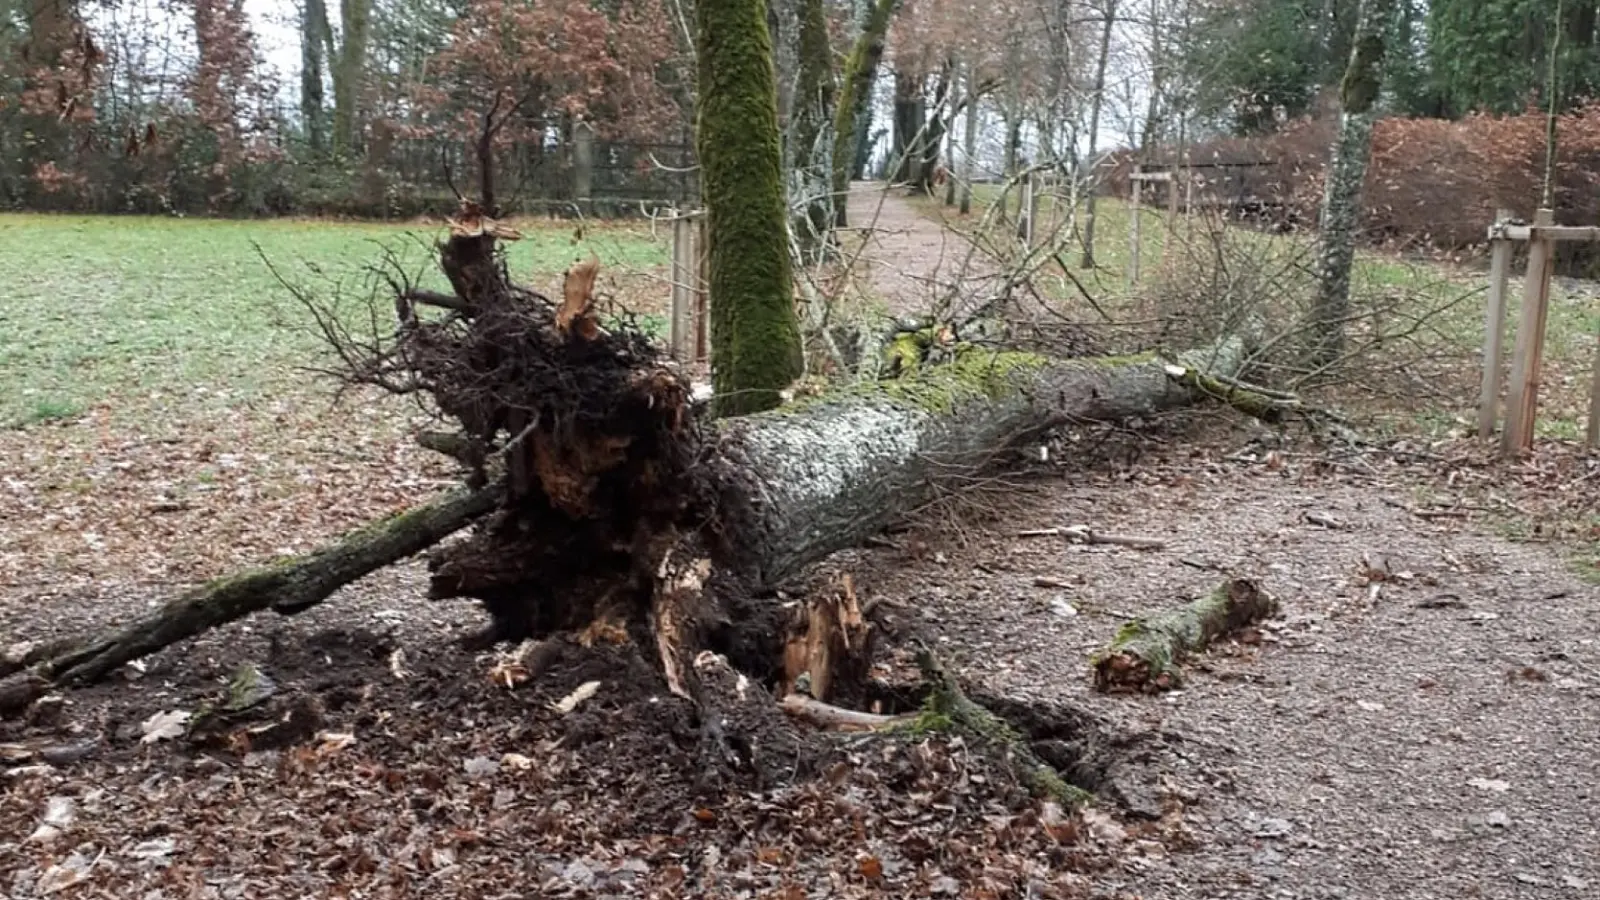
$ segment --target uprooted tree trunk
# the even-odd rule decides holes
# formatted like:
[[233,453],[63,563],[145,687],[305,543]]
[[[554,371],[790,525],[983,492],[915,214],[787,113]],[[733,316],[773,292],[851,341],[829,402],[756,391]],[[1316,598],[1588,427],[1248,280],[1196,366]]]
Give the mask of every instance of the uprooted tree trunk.
[[1186,656],[1204,651],[1212,642],[1275,615],[1278,608],[1276,601],[1253,582],[1245,579],[1234,579],[1220,586],[1206,596],[1182,607],[1152,617],[1132,620],[1122,627],[1109,645],[1093,657],[1095,684],[1100,691],[1157,691],[1177,686],[1180,680],[1179,665]]
[[[369,343],[355,342],[328,309],[305,297],[353,382],[429,397],[459,430],[428,445],[450,452],[468,469],[469,490],[371,528],[311,556],[198,588],[118,633],[56,644],[34,670],[74,684],[100,678],[121,663],[258,609],[302,609],[368,572],[418,551],[473,520],[471,535],[437,550],[429,560],[433,598],[477,598],[494,618],[486,638],[514,640],[611,621],[657,654],[673,691],[700,700],[693,662],[705,648],[719,651],[744,673],[778,678],[794,617],[769,591],[810,563],[864,539],[914,509],[946,478],[967,476],[1010,443],[1065,421],[1119,419],[1188,403],[1201,393],[1171,374],[1200,368],[1227,376],[1244,360],[1244,341],[1230,336],[1175,363],[1153,355],[1063,360],[965,345],[943,330],[938,362],[918,360],[890,380],[856,384],[767,413],[707,423],[691,402],[689,384],[645,336],[629,329],[603,330],[592,309],[595,263],[575,265],[557,303],[510,282],[495,241],[518,236],[469,208],[452,226],[440,260],[454,292],[444,295],[395,284],[396,332],[380,328]],[[846,666],[861,646],[845,643],[815,651]],[[833,616],[848,631],[854,612],[843,606]]]

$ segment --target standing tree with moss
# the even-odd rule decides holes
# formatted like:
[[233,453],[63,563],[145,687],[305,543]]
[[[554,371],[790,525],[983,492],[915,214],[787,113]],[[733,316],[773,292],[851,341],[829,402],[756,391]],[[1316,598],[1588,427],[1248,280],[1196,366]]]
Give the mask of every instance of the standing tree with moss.
[[879,65],[885,53],[888,28],[900,0],[874,0],[860,35],[856,38],[841,75],[834,133],[833,180],[836,225],[842,227],[848,225],[847,198],[851,177],[864,150],[858,143],[858,125],[869,116],[871,91]]
[[824,0],[800,0],[798,31],[798,74],[789,129],[791,172],[792,209],[798,238],[802,247],[811,250],[820,247],[833,221],[831,186],[833,139],[832,125],[837,90]]
[[698,118],[696,138],[708,224],[710,329],[715,406],[719,415],[738,415],[778,406],[780,392],[802,374],[803,365],[800,335],[794,307],[773,51],[766,21],[764,0],[699,0],[695,8],[698,64]]
[[1310,365],[1319,368],[1333,364],[1342,354],[1345,324],[1349,317],[1351,272],[1363,185],[1370,156],[1372,132],[1381,84],[1381,72],[1385,51],[1385,32],[1395,10],[1395,0],[1361,0],[1349,64],[1341,82],[1339,128],[1327,167],[1320,218],[1320,243],[1317,260],[1317,291],[1312,311]]

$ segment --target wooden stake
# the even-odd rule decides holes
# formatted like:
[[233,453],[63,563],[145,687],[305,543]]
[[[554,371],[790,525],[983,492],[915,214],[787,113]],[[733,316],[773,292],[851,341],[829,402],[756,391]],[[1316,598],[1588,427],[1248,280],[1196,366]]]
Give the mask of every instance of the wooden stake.
[[671,292],[671,352],[676,361],[693,362],[696,346],[694,325],[696,301],[698,294],[694,247],[694,221],[680,214],[673,219],[672,283]]
[[1131,180],[1130,221],[1130,257],[1127,270],[1129,288],[1135,287],[1138,283],[1140,275],[1140,199],[1142,179],[1141,167],[1135,165],[1134,176]]
[[[1509,239],[1497,238],[1492,243],[1483,361],[1482,390],[1480,400],[1478,435],[1482,439],[1488,439],[1494,432],[1497,423],[1499,398],[1503,379],[1506,296],[1513,245]],[[1512,217],[1510,210],[1500,209],[1496,213],[1496,222],[1500,223]]]
[[[1509,455],[1532,449],[1545,328],[1547,320],[1553,244],[1547,239],[1530,240],[1527,270],[1524,279],[1524,295],[1513,360],[1506,426],[1502,436],[1502,453]],[[1535,225],[1551,225],[1554,212],[1542,207],[1536,214]]]
[[1597,350],[1593,369],[1589,410],[1586,437],[1586,447],[1592,451],[1600,442],[1600,344],[1597,344]]

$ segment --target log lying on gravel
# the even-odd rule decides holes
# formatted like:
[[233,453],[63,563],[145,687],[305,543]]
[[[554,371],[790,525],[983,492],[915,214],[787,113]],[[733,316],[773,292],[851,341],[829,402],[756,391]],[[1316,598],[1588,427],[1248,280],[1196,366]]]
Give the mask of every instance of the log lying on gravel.
[[332,546],[275,565],[215,580],[183,594],[126,627],[68,646],[54,645],[52,656],[41,664],[40,673],[62,684],[82,684],[98,680],[123,664],[268,606],[285,613],[298,612],[322,601],[344,585],[385,566],[426,549],[493,508],[499,497],[496,488],[474,490],[456,490],[427,504],[366,526]]
[[1180,680],[1178,666],[1186,655],[1202,652],[1215,640],[1275,615],[1278,610],[1277,601],[1250,580],[1234,579],[1220,586],[1208,595],[1185,606],[1153,617],[1132,620],[1121,628],[1109,646],[1095,654],[1092,660],[1096,687],[1102,691],[1156,691],[1176,686]]
[[[958,353],[949,364],[919,368],[894,379],[854,386],[782,410],[720,422],[712,450],[720,465],[727,533],[737,541],[737,556],[756,573],[759,585],[772,586],[828,553],[854,545],[923,504],[941,478],[969,475],[1009,445],[1070,421],[1126,419],[1194,403],[1195,393],[1167,376],[1167,364],[1156,355],[1058,360],[1021,352],[999,352],[973,347]],[[1245,362],[1245,341],[1232,337],[1184,356],[1189,365],[1233,373]]]

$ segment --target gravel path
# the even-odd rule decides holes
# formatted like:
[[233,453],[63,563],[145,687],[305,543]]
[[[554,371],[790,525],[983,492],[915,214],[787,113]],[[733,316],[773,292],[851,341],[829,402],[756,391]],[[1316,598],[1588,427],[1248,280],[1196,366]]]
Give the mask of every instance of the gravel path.
[[870,290],[896,316],[924,314],[937,310],[943,318],[966,311],[993,295],[1000,282],[994,262],[974,248],[969,240],[917,208],[916,201],[903,189],[889,187],[883,182],[858,182],[852,185],[849,206],[852,225],[869,235],[861,257],[867,265]]
[[[964,672],[991,693],[1086,706],[1166,744],[1161,765],[1186,803],[1183,819],[1198,843],[1194,853],[1134,855],[1103,887],[1147,898],[1579,898],[1600,895],[1600,628],[1600,590],[1575,578],[1553,551],[1486,536],[1477,524],[1457,518],[1422,519],[1383,501],[1405,499],[1403,488],[1308,474],[1309,459],[1279,467],[1186,457],[1113,475],[1079,473],[1025,502],[1008,501],[1002,524],[969,547],[926,560],[865,561],[863,571],[895,571],[877,588],[934,621]],[[1199,662],[1185,690],[1160,698],[1101,697],[1089,685],[1087,656],[1110,637],[1124,617],[1180,602],[1211,588],[1225,572],[1257,578],[1285,607],[1259,646],[1221,648]],[[1161,536],[1168,548],[1151,553],[1010,536],[1020,530],[1082,523],[1110,531]],[[1382,558],[1395,579],[1372,585],[1362,573]],[[1333,517],[1346,527],[1332,530],[1306,521],[1309,512]]]

